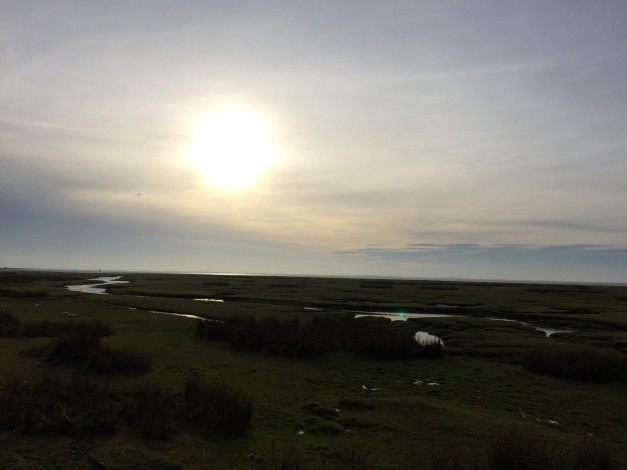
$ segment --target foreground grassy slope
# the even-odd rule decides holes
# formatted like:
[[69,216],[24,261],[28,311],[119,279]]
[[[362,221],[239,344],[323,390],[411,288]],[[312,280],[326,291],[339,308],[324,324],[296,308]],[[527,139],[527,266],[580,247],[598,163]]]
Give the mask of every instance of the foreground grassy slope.
[[[456,446],[480,454],[499,433],[514,427],[524,435],[541,436],[565,448],[573,448],[592,435],[612,448],[617,465],[627,465],[627,400],[624,382],[599,383],[564,379],[532,372],[520,365],[526,351],[532,348],[574,343],[621,352],[627,351],[627,288],[615,286],[574,286],[234,276],[152,275],[124,275],[131,283],[113,286],[111,295],[101,296],[68,292],[64,286],[92,276],[61,273],[2,273],[0,307],[24,321],[50,320],[101,321],[113,329],[115,333],[101,340],[112,348],[129,348],[151,359],[152,371],[143,374],[93,377],[124,392],[148,381],[176,394],[191,374],[220,378],[253,396],[252,426],[242,437],[220,438],[174,417],[175,434],[166,443],[142,439],[125,426],[108,436],[25,435],[13,430],[0,431],[0,468],[93,468],[93,458],[106,463],[107,468],[250,468],[249,453],[267,460],[272,452],[292,451],[317,469],[324,458],[328,465],[340,466],[354,449],[377,468],[418,468],[441,449]],[[345,310],[454,313],[464,317],[416,319],[395,323],[393,327],[428,331],[445,339],[447,353],[444,359],[375,361],[347,353],[331,353],[301,361],[230,349],[226,342],[213,342],[194,337],[196,320],[154,313],[149,310],[183,313],[219,319],[233,315],[305,319],[320,314],[352,315]],[[48,342],[47,338],[0,337],[0,379],[16,376],[38,379],[49,372],[68,378],[77,371],[73,367],[49,365],[23,352]],[[491,317],[518,319],[540,325],[570,328],[577,331],[552,337],[516,323],[492,321]],[[195,298],[221,299],[225,302],[199,302]]]

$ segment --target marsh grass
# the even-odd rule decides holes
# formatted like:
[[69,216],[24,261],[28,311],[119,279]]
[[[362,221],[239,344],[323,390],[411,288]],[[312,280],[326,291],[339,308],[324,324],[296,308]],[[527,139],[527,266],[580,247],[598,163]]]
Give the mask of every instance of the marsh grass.
[[175,414],[175,404],[174,395],[168,391],[162,389],[154,383],[147,382],[140,385],[124,399],[121,410],[121,415],[132,427],[136,434],[145,439],[166,441],[174,434],[174,429],[172,425],[172,420]]
[[[494,438],[484,452],[479,453],[452,444],[444,445],[422,461],[410,462],[399,468],[406,470],[618,470],[610,449],[607,445],[590,438],[583,439],[576,449],[559,447],[554,441],[527,435],[516,430],[507,430]],[[307,458],[295,451],[293,447],[284,445],[281,453],[276,453],[273,441],[270,458],[266,460],[250,456],[252,470],[375,470],[381,468],[369,453],[358,449],[353,445],[350,451],[335,455],[336,464],[329,464],[322,458]]]
[[284,443],[280,452],[276,450],[274,441],[273,440],[269,459],[257,458],[253,454],[249,455],[250,465],[250,470],[375,470],[380,468],[372,457],[368,452],[362,452],[353,444],[350,451],[337,453],[333,456],[337,463],[333,464],[329,462],[323,457],[317,457],[313,458],[304,456],[296,450],[293,445]]
[[527,351],[523,358],[523,365],[530,371],[562,378],[598,382],[627,381],[627,354],[612,350],[599,348],[591,346],[564,344],[558,344],[545,347],[532,348]]
[[610,470],[617,469],[612,452],[607,445],[592,438],[587,438],[581,441],[575,449],[560,447],[555,442],[535,436],[530,436],[519,431],[510,429],[505,431],[494,438],[483,454],[474,453],[467,449],[456,446],[445,446],[430,456],[426,462],[413,463],[406,466],[404,470]]
[[212,340],[227,340],[233,348],[260,352],[280,356],[300,359],[335,351],[351,352],[379,360],[404,359],[415,357],[435,358],[443,356],[444,350],[441,341],[425,345],[418,344],[409,330],[392,327],[388,322],[369,321],[368,319],[357,319],[348,316],[342,317],[317,316],[310,319],[303,325],[296,320],[280,320],[274,317],[260,319],[234,316],[220,321],[197,320],[196,336]]
[[[352,442],[376,458],[377,468],[427,469],[440,444],[448,448],[431,469],[485,470],[493,434],[519,424],[526,435],[541,436],[556,444],[558,452],[572,454],[563,469],[572,467],[577,452],[579,468],[602,468],[607,459],[601,444],[594,456],[581,445],[580,437],[592,432],[613,446],[609,456],[622,469],[627,462],[625,427],[627,416],[623,383],[572,382],[528,372],[520,366],[525,350],[541,346],[578,343],[593,344],[601,349],[625,349],[627,321],[624,316],[627,287],[594,287],[604,294],[580,292],[528,292],[519,284],[395,282],[393,289],[359,288],[364,279],[275,279],[263,277],[160,275],[124,274],[134,282],[111,289],[109,297],[67,292],[60,280],[33,281],[33,286],[18,284],[1,287],[50,291],[48,299],[0,298],[0,308],[10,309],[20,320],[81,320],[64,316],[63,311],[80,312],[83,321],[100,319],[115,328],[117,336],[100,340],[113,348],[139,345],[155,366],[146,378],[173,397],[171,426],[175,432],[165,445],[166,437],[143,437],[136,413],[125,416],[122,409],[143,377],[96,375],[76,366],[53,366],[19,353],[53,339],[0,336],[0,379],[16,374],[30,377],[33,384],[45,369],[67,380],[74,371],[96,381],[109,381],[115,388],[104,400],[110,410],[102,413],[117,422],[118,434],[81,438],[76,430],[71,437],[49,431],[25,435],[16,428],[0,431],[0,468],[86,468],[90,465],[67,452],[69,439],[88,447],[111,468],[213,468],[246,469],[265,464],[247,459],[251,451],[266,461],[266,468],[336,469],[346,463]],[[443,360],[407,360],[379,361],[340,350],[295,361],[276,354],[252,353],[230,347],[228,339],[212,342],[193,338],[195,320],[149,313],[148,309],[184,313],[222,320],[236,314],[298,321],[301,330],[311,318],[332,315],[332,310],[355,309],[400,312],[413,310],[472,315],[480,308],[486,311],[478,316],[409,320],[388,325],[413,334],[420,329],[445,339],[448,352]],[[186,376],[194,371],[210,376],[214,374],[254,395],[254,414],[249,432],[226,441],[201,424],[188,423],[182,413],[182,394]],[[517,318],[531,313],[533,318],[520,317],[533,323],[562,325],[578,332],[551,338],[504,323],[492,322],[480,316]],[[296,452],[282,459],[279,445],[275,463],[266,451],[270,441],[292,440]],[[334,420],[331,409],[340,408],[335,421],[348,431],[338,434],[311,431]],[[225,298],[224,303],[193,302],[190,297]],[[336,336],[326,338],[322,327],[318,344],[338,344]],[[145,297],[114,295],[130,290],[140,291]],[[295,284],[298,288],[269,288],[276,283]],[[204,282],[229,282],[229,286],[203,286]],[[170,293],[179,297],[152,297],[152,292]],[[548,416],[560,420],[559,428],[547,423]],[[577,312],[581,307],[598,313],[591,315]],[[385,320],[368,322],[385,329]],[[79,274],[81,279],[98,274]],[[431,379],[441,385],[429,387]],[[304,405],[316,402],[311,410]]]
[[46,298],[50,295],[47,291],[35,290],[17,289],[9,288],[0,289],[0,297],[21,298]]
[[244,434],[251,423],[253,406],[253,398],[239,389],[230,386],[222,380],[216,379],[208,381],[199,375],[195,374],[186,379],[182,396],[181,413],[187,421],[200,425],[214,434],[228,437]]
[[69,320],[61,321],[48,320],[34,321],[22,321],[9,311],[0,311],[0,336],[21,337],[29,338],[42,337],[50,337],[72,332],[78,335],[84,335],[100,337],[104,337],[113,334],[113,330],[100,321],[94,321],[90,323],[74,322]]
[[485,470],[534,470],[538,469],[549,470],[610,470],[615,468],[611,451],[606,445],[593,439],[584,439],[576,449],[565,449],[558,447],[555,443],[537,437],[525,435],[515,431],[508,431],[496,438],[489,449]]
[[129,392],[122,392],[108,384],[80,374],[74,374],[68,381],[47,373],[41,380],[33,382],[25,378],[15,376],[7,378],[0,385],[0,430],[16,430],[28,435],[55,434],[77,437],[104,435],[116,433],[122,426],[127,426],[132,433],[144,439],[160,441],[167,441],[176,432],[173,422],[178,417],[197,425],[217,438],[231,437],[243,434],[250,425],[252,416],[252,400],[249,396],[219,380],[208,381],[196,376],[187,380],[183,393],[174,393],[154,383],[146,382],[138,385]]

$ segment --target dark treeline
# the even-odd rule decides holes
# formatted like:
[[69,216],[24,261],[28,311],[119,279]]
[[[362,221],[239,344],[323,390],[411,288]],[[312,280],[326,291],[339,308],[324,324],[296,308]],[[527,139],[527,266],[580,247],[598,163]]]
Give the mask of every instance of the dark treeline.
[[198,320],[196,332],[198,336],[212,340],[227,340],[233,348],[295,358],[304,358],[334,351],[343,351],[357,353],[376,359],[397,359],[417,357],[440,357],[444,354],[442,342],[437,342],[427,345],[420,345],[415,341],[411,332],[404,329],[397,329],[386,323],[369,321],[346,316],[340,318],[323,316],[315,317],[302,324],[297,320],[287,320],[281,321],[274,317],[264,318],[260,320],[250,317],[235,316],[222,320]]

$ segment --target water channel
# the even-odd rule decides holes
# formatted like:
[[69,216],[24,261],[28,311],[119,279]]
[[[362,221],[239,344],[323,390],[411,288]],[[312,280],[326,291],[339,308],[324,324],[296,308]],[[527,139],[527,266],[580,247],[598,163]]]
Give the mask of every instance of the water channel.
[[[355,314],[355,318],[370,316],[388,318],[393,321],[406,321],[411,318],[463,317],[463,315],[428,313],[399,313],[346,310],[346,311]],[[104,277],[93,278],[89,280],[102,282],[79,285],[69,285],[65,287],[71,291],[91,294],[108,295],[106,291],[106,286],[117,284],[127,283],[130,281],[118,280],[123,276],[102,276]],[[515,322],[526,327],[531,328],[544,333],[548,337],[558,333],[571,333],[575,331],[571,329],[560,329],[543,327],[530,323],[511,319],[501,318],[489,318],[490,320],[495,321]],[[177,316],[194,319],[207,320],[207,319],[199,316],[179,313],[149,310],[152,313],[157,313]],[[207,302],[224,302],[223,300],[210,298],[198,298],[192,300]],[[324,309],[309,307],[305,307],[305,310],[321,311]],[[416,332],[416,340],[420,342],[418,336],[424,337],[418,333],[428,333],[422,332]]]

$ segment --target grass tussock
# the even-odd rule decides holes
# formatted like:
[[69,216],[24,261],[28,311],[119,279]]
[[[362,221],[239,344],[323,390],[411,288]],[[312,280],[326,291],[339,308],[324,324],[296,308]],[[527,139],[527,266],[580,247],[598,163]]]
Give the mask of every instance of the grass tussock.
[[529,350],[523,358],[523,364],[528,370],[538,373],[562,378],[598,382],[627,381],[627,355],[614,350],[597,348],[593,346],[559,344],[548,347],[534,348]]
[[444,354],[443,345],[439,342],[426,345],[422,345],[416,342],[410,331],[396,328],[384,323],[346,317],[339,318],[319,316],[313,318],[303,325],[296,320],[281,321],[273,317],[258,320],[254,318],[235,316],[222,321],[198,321],[196,335],[211,340],[227,340],[234,348],[299,359],[334,351],[346,351],[367,356],[374,359],[403,359],[415,357],[440,357]]
[[186,420],[202,426],[215,434],[230,437],[244,434],[251,423],[253,404],[252,397],[218,379],[208,381],[198,375],[193,375],[186,380],[184,387],[181,408],[182,413]]

